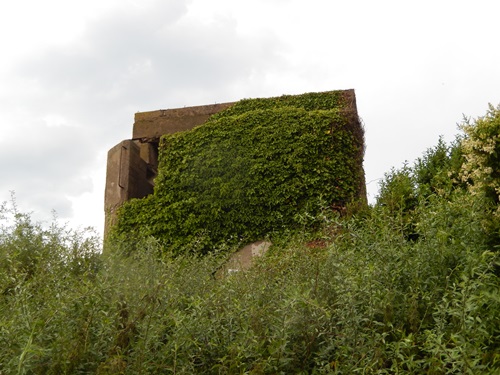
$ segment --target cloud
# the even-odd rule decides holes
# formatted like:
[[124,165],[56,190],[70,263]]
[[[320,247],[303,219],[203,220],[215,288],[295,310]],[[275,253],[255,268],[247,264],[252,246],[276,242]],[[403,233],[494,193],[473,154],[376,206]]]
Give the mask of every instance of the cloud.
[[[78,116],[79,120],[106,121],[103,130],[112,125],[105,119],[125,114],[131,116],[130,110],[139,111],[174,105],[192,105],[194,100],[202,100],[230,96],[231,86],[238,82],[243,82],[258,71],[262,73],[279,60],[279,42],[268,34],[257,38],[244,37],[236,32],[237,23],[230,19],[214,24],[197,23],[188,17],[186,3],[179,1],[153,2],[136,13],[131,10],[109,15],[90,24],[82,38],[67,46],[53,48],[18,65],[14,72],[15,76],[24,78],[24,86],[31,85],[38,88],[30,98],[37,103],[38,110],[49,108],[53,111],[65,111],[67,117]],[[206,94],[199,98],[190,98],[193,93],[198,96],[201,90]]]
[[90,24],[87,32],[81,40],[63,48],[55,48],[19,66],[16,73],[22,76],[35,78],[46,89],[68,96],[82,95],[90,102],[103,102],[126,101],[147,104],[158,97],[175,96],[175,89],[193,89],[220,90],[229,83],[248,76],[252,69],[265,67],[276,60],[277,42],[264,35],[260,38],[244,38],[236,33],[236,21],[229,20],[210,25],[196,24],[186,17],[187,10],[180,1],[157,2],[140,12],[120,12]]
[[234,85],[240,84],[257,71],[262,72],[279,61],[280,42],[271,36],[245,37],[237,33],[235,19],[227,18],[215,24],[198,23],[189,17],[187,1],[143,1],[137,6],[130,2],[87,24],[85,32],[69,44],[54,46],[18,62],[14,68],[1,78],[10,87],[9,91],[0,89],[2,122],[9,123],[7,134],[10,139],[4,141],[0,150],[0,168],[5,175],[0,182],[0,197],[5,196],[9,190],[15,190],[20,199],[33,210],[57,210],[60,217],[70,218],[73,214],[69,198],[105,188],[93,186],[88,177],[90,170],[104,167],[96,163],[103,161],[98,155],[123,139],[131,137],[133,112],[163,108],[239,99],[231,96]]
[[81,194],[92,189],[92,181],[84,176],[91,166],[93,147],[88,147],[91,141],[83,129],[65,126],[51,126],[43,122],[38,122],[33,126],[28,127],[22,126],[16,128],[16,134],[8,135],[0,145],[0,168],[2,175],[0,186],[1,192],[15,191],[16,195],[23,200],[23,205],[35,211],[43,210],[47,213],[54,208],[63,217],[69,217],[72,213],[71,204],[67,197]]

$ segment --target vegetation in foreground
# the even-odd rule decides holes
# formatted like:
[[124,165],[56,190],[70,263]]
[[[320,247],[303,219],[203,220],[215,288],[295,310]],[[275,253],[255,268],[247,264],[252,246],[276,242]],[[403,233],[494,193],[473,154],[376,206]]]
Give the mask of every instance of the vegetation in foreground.
[[[130,253],[124,244],[115,244],[117,250],[101,256],[99,240],[90,233],[71,231],[57,225],[44,228],[16,209],[15,204],[1,206],[0,255],[0,374],[144,374],[149,373],[268,374],[351,374],[355,373],[374,374],[491,374],[500,373],[500,317],[499,205],[500,109],[491,107],[486,116],[464,125],[462,134],[451,147],[440,141],[436,147],[427,151],[415,164],[387,173],[376,204],[353,216],[341,217],[327,210],[313,218],[322,224],[318,231],[284,231],[268,234],[275,245],[252,269],[223,278],[213,277],[229,250],[225,249],[203,256],[166,254],[152,237],[144,240],[138,250]],[[304,224],[312,219],[304,215]]]

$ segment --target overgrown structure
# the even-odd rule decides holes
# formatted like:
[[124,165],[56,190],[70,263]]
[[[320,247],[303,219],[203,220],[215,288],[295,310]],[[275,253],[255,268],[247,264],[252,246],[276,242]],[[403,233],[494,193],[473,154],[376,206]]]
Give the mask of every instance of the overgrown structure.
[[186,131],[204,123],[212,115],[230,107],[233,103],[217,104],[136,113],[133,128],[132,139],[123,140],[108,151],[105,196],[105,234],[115,222],[117,209],[122,206],[124,202],[134,198],[143,198],[153,193],[154,187],[154,182],[158,169],[158,152],[160,139],[163,135]]
[[299,225],[310,225],[310,219],[326,207],[341,209],[353,201],[366,201],[365,183],[363,170],[364,134],[357,112],[354,90],[345,90],[261,99],[246,99],[238,102],[140,113],[136,114],[132,139],[121,142],[109,151],[105,201],[107,233],[111,230],[113,236],[125,238],[131,235],[146,235],[155,237],[172,249],[205,251],[229,239],[233,241],[252,241],[271,232]]

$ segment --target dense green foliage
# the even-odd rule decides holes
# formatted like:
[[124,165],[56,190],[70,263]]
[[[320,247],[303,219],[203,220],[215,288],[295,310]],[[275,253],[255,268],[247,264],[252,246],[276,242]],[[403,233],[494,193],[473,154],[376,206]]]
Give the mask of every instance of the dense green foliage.
[[463,176],[466,181],[472,181],[472,190],[475,194],[479,192],[485,195],[489,199],[498,204],[500,199],[500,105],[495,108],[491,104],[486,115],[477,119],[471,123],[470,119],[465,119],[464,123],[462,127],[466,135],[463,145],[465,151],[466,159]]
[[488,194],[479,194],[476,189],[482,177],[469,176],[464,182],[461,160],[468,160],[463,136],[449,147],[441,141],[414,164],[387,174],[376,204],[348,219],[326,208],[313,219],[320,224],[314,231],[289,231],[276,238],[269,252],[249,270],[219,278],[213,277],[226,258],[226,251],[212,252],[206,255],[184,254],[173,257],[154,237],[144,238],[132,254],[124,244],[105,255],[99,255],[100,245],[92,234],[69,231],[54,224],[47,230],[13,208],[3,204],[0,211],[0,347],[0,374],[244,374],[499,374],[500,370],[500,264],[498,241],[494,242],[498,205]]
[[362,167],[363,149],[363,132],[356,115],[348,105],[342,91],[265,99],[243,100],[227,110],[215,115],[205,124],[191,131],[165,136],[160,147],[160,161],[159,174],[155,181],[155,193],[147,198],[128,202],[122,207],[114,234],[117,238],[129,238],[131,234],[152,235],[177,253],[187,250],[205,252],[224,242],[252,241],[274,232],[303,225],[302,216],[315,217],[325,205],[343,206],[364,197],[364,175]]

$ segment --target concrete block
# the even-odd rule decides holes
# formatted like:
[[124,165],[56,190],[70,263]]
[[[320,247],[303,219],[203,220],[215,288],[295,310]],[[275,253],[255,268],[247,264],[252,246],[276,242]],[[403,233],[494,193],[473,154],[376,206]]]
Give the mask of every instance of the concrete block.
[[149,112],[140,112],[135,114],[135,120],[133,128],[133,139],[139,139],[158,140],[163,134],[171,134],[182,131],[190,130],[199,125],[203,124],[212,115],[230,107],[233,103],[222,103],[220,104],[207,105],[173,109],[151,111]]
[[268,241],[261,240],[252,243],[245,246],[241,249],[232,254],[227,262],[219,271],[217,275],[218,278],[236,272],[248,270],[254,263],[256,258],[263,256],[268,250],[272,243]]
[[104,233],[106,234],[109,229],[115,222],[116,211],[124,202],[133,198],[141,198],[153,193],[153,187],[152,182],[148,179],[149,167],[147,163],[141,158],[141,149],[140,142],[131,140],[124,140],[109,150],[108,155],[105,195],[105,228]]

